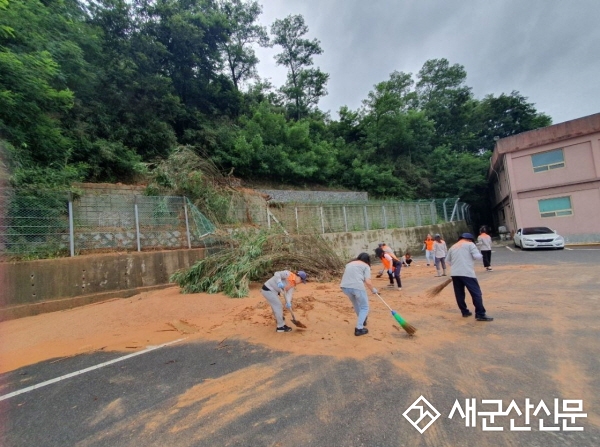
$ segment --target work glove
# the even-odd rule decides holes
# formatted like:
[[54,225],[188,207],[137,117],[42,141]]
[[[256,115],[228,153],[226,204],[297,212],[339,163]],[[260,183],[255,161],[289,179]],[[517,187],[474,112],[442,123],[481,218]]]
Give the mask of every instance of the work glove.
[[373,288],[372,291],[373,294],[377,294],[378,292],[379,291],[375,288]]
[[282,289],[284,288],[284,283],[280,281],[280,282],[277,283],[277,286]]
[[292,306],[291,302],[286,302],[286,307],[287,309],[291,309],[292,307]]

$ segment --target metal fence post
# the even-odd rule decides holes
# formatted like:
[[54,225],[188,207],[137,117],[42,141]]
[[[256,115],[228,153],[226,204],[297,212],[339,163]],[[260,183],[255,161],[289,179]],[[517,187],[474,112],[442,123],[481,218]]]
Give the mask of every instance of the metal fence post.
[[446,203],[448,199],[445,199],[443,203],[444,218],[445,222],[448,222],[448,219],[446,207]]
[[368,218],[367,212],[367,208],[365,205],[363,209],[364,213],[364,217],[365,227],[366,231],[369,231]]
[[431,219],[431,223],[432,225],[437,223],[436,211],[435,206],[435,200],[432,200],[431,205],[430,203]]
[[399,211],[401,223],[401,228],[405,228],[405,220],[403,210],[403,206],[401,203],[399,206]]
[[189,226],[188,215],[186,200],[186,196],[182,196],[183,200],[185,219],[186,231],[188,244],[188,248],[191,249],[191,238]]
[[387,229],[387,221],[386,210],[385,205],[382,205],[382,209],[384,225],[384,229]]
[[71,258],[75,256],[74,247],[74,229],[73,206],[73,201],[72,192],[68,192],[68,203],[69,225],[69,236],[70,254]]
[[344,222],[345,232],[348,232],[348,226],[347,217],[346,206],[343,206],[343,210]]
[[298,209],[296,205],[295,210],[295,217],[297,232],[299,235],[299,224],[298,213]]
[[139,252],[141,251],[140,234],[139,222],[138,203],[137,205],[138,195],[134,196],[134,212],[136,231],[137,251]]
[[269,230],[271,229],[271,225],[270,214],[268,206],[268,204],[266,205],[267,221],[267,225]]
[[457,198],[454,204],[452,213],[450,218],[450,222],[452,222],[454,218],[455,213],[457,213],[457,205],[460,198]]
[[417,222],[417,226],[422,226],[422,220],[420,208],[420,202],[417,202],[415,206],[416,212]]
[[320,213],[321,224],[322,230],[322,234],[326,233],[325,232],[324,218],[323,211],[323,207],[321,206],[319,207]]

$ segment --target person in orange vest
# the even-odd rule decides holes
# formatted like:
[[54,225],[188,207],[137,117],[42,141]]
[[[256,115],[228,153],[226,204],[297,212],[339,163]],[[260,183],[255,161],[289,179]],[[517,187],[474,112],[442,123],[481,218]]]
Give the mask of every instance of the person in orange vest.
[[[400,277],[401,263],[399,259],[397,258],[393,252],[384,251],[381,257],[382,262],[385,270],[387,271],[390,283],[388,286],[390,288],[396,288],[397,290],[401,290],[401,282]],[[397,286],[394,286],[394,279],[396,280]]]
[[[394,252],[392,248],[390,247],[385,243],[379,243],[377,248],[375,249],[375,253],[377,257],[377,258],[381,259],[384,253],[389,253],[395,257]],[[384,268],[379,271],[375,277],[379,278],[382,276],[386,269]]]
[[296,274],[287,270],[275,272],[273,276],[263,284],[261,292],[270,305],[277,323],[276,332],[289,332],[293,329],[286,325],[283,314],[283,307],[279,298],[280,294],[284,296],[286,304],[286,308],[291,309],[294,288],[301,283],[306,283],[307,275],[304,271],[298,271]]
[[427,266],[430,266],[430,259],[434,260],[433,247],[434,240],[431,235],[432,234],[427,234],[427,236],[424,242],[423,246],[422,251],[425,251],[426,257]]

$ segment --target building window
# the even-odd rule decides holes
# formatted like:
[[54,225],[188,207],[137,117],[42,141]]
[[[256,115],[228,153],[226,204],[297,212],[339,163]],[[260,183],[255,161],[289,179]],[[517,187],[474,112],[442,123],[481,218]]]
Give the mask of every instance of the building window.
[[541,172],[564,167],[565,165],[564,160],[563,149],[558,149],[552,151],[535,154],[531,156],[533,167],[534,172]]
[[572,210],[570,197],[561,197],[557,198],[539,200],[538,203],[539,210],[542,218],[549,217],[569,216],[573,214]]

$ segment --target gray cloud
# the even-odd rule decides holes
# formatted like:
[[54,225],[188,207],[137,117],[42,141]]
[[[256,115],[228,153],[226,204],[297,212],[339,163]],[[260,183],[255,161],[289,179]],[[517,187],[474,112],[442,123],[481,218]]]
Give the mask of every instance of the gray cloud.
[[[356,110],[375,84],[384,80],[395,70],[416,74],[427,59],[444,58],[464,66],[467,73],[467,82],[478,99],[489,93],[496,95],[517,90],[535,104],[538,110],[551,116],[556,123],[600,112],[600,26],[600,2],[596,0],[499,0],[493,3],[474,0],[421,1],[415,0],[388,1],[339,0],[262,0],[263,10],[261,21],[266,25],[292,14],[302,14],[309,28],[309,38],[320,39],[324,54],[315,58],[315,65],[331,75],[328,85],[329,95],[321,100],[320,109],[334,113],[344,105]],[[285,81],[285,68],[274,65],[273,56],[278,49],[258,49],[260,76],[270,78],[277,87]]]

